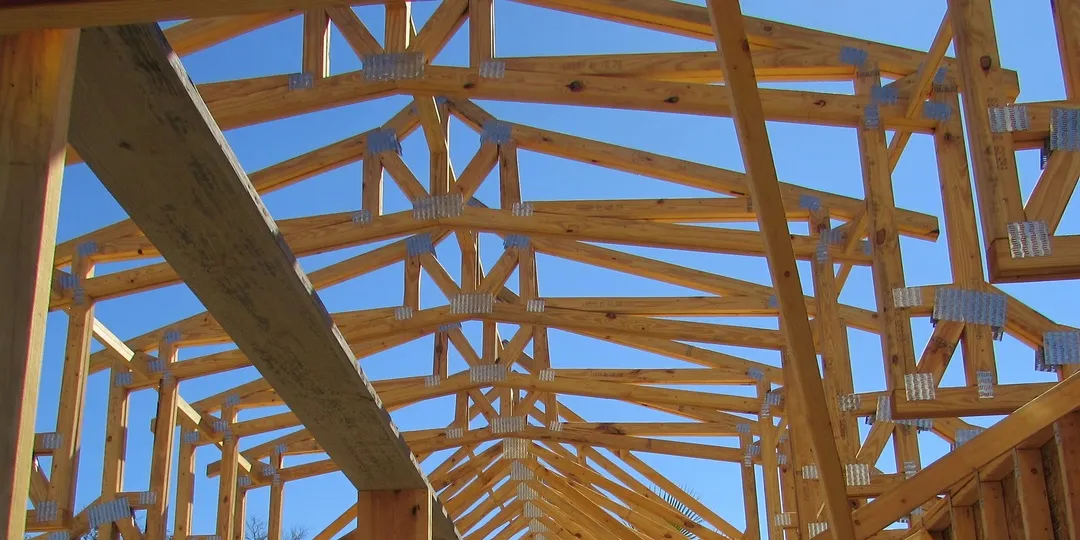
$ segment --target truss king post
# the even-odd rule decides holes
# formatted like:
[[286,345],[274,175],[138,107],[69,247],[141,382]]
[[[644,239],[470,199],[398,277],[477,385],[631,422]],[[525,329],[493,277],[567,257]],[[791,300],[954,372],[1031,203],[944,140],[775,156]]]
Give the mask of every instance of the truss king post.
[[[881,324],[882,354],[885,368],[887,389],[891,391],[904,387],[904,375],[916,372],[915,354],[909,317],[905,309],[895,307],[892,297],[892,290],[905,287],[892,182],[884,130],[881,125],[871,126],[864,123],[858,127],[869,235],[871,240],[873,280]],[[905,462],[913,461],[919,464],[920,460],[916,430],[906,426],[898,426],[894,431],[897,470],[902,470]],[[855,81],[856,95],[869,96],[874,87],[880,86],[880,75],[873,69],[866,69]]]
[[[949,16],[953,25],[955,50],[962,77],[964,114],[972,153],[972,161],[986,247],[989,257],[994,257],[995,244],[1001,243],[1008,250],[1008,224],[1026,221],[1019,184],[1013,140],[1010,132],[996,132],[991,129],[990,109],[1007,105],[1005,90],[998,84],[1002,75],[1001,65],[990,0],[948,0]],[[990,263],[992,280],[996,264]]]
[[[833,263],[826,250],[824,258],[816,257],[811,261],[814,286],[818,328],[823,368],[824,386],[834,435],[838,443],[838,452],[843,463],[852,463],[860,445],[857,421],[854,416],[839,411],[839,395],[851,395],[854,391],[848,344],[847,331],[839,312],[838,289],[833,271]],[[831,223],[828,207],[810,213],[808,223],[812,232],[819,236],[819,243],[828,244]]]
[[804,411],[804,418],[820,419],[803,425],[819,468],[829,526],[838,539],[854,537],[843,472],[828,416],[827,407],[801,283],[788,228],[786,214],[765,124],[764,116],[739,0],[707,0],[717,48],[721,55],[725,80],[732,97],[734,121],[755,207],[773,284],[784,321],[781,328],[789,345],[792,359],[784,368],[789,398]]
[[6,538],[23,538],[30,479],[45,322],[50,295],[58,213],[79,31],[41,30],[0,36],[0,194],[0,224],[4,232],[0,236],[0,297],[5,305],[0,311],[0,350],[6,356],[0,360],[0,473],[0,533]]

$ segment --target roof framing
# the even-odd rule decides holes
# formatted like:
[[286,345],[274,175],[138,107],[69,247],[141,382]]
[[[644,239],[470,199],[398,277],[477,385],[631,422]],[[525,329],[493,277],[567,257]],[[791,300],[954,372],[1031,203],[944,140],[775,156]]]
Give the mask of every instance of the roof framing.
[[[23,1],[0,7],[0,51],[25,63],[0,65],[0,189],[31,185],[32,217],[0,204],[1,220],[33,249],[0,248],[40,267],[19,266],[5,283],[27,283],[4,342],[18,336],[15,403],[34,402],[40,359],[38,318],[61,309],[69,319],[57,431],[35,434],[25,406],[2,433],[0,465],[17,480],[5,498],[7,536],[17,536],[28,492],[27,530],[79,534],[96,524],[108,536],[159,538],[172,508],[177,535],[193,537],[194,474],[218,478],[216,533],[229,538],[242,524],[249,490],[269,488],[271,538],[281,535],[284,485],[317,475],[345,473],[360,494],[317,538],[338,536],[354,518],[361,524],[344,538],[587,538],[784,538],[857,538],[963,537],[978,525],[1037,538],[1057,514],[1076,536],[1079,431],[1073,366],[1053,368],[1058,382],[1002,384],[992,337],[998,330],[1041,353],[1051,332],[1075,333],[1001,291],[994,283],[1063,279],[1078,276],[1074,236],[1056,234],[1080,172],[1075,152],[1053,151],[1029,201],[1021,201],[1014,151],[1040,148],[1050,135],[1053,110],[1075,107],[1077,0],[1058,0],[1053,8],[1068,99],[1027,104],[1028,130],[992,130],[991,111],[1019,96],[1018,74],[1000,66],[990,0],[953,0],[926,52],[741,15],[738,0],[710,0],[705,7],[664,0],[521,0],[527,4],[714,42],[718,52],[509,57],[497,54],[492,0],[442,0],[426,24],[417,29],[409,2],[310,0],[241,2]],[[499,119],[476,100],[598,107],[734,118],[747,174]],[[412,102],[381,126],[245,175],[231,155],[223,131],[401,94]],[[66,116],[64,50],[44,47],[44,37],[73,45],[80,31],[43,30],[156,22],[190,18],[162,32],[148,25],[83,30],[67,164],[85,161],[132,218],[54,245],[56,208],[33,196],[55,192]],[[858,133],[865,201],[777,180],[766,121],[852,128]],[[295,16],[303,16],[302,73],[311,75],[311,88],[297,90],[293,73],[191,85],[175,55],[190,54]],[[712,194],[678,199],[523,200],[521,150],[647,177]],[[706,296],[561,298],[540,294],[537,253],[694,290]],[[95,304],[183,282],[208,311],[123,340],[95,316]],[[258,197],[361,161],[359,210],[273,221]],[[739,464],[745,513],[712,509],[638,457],[642,452]],[[110,372],[102,491],[91,507],[75,508],[80,431],[88,375]],[[896,208],[891,174],[914,135],[933,136],[942,196],[942,217]],[[553,329],[689,363],[682,369],[565,368],[565,351],[551,351]],[[129,396],[150,388],[158,395],[149,497],[123,486]],[[1000,328],[969,321],[940,320],[920,355],[912,337],[912,319],[934,317],[942,289],[1000,295],[1009,315]],[[402,305],[330,314],[316,292],[393,266],[402,273]],[[418,77],[371,81],[361,71],[330,75],[330,27],[339,29],[352,54],[421,53],[426,66]],[[773,279],[765,285],[593,243],[765,258]],[[952,282],[908,288],[898,238],[934,242],[945,232]],[[421,338],[433,341],[430,371],[408,377],[368,382],[357,362]],[[852,327],[881,337],[886,378],[880,391],[854,393],[847,333]],[[398,433],[388,412],[454,395],[453,416],[444,424]],[[560,396],[613,400],[667,415],[665,420],[585,419]],[[191,403],[179,395],[177,384],[231,372],[252,365],[264,376]],[[484,141],[468,164],[455,168],[450,158],[450,118],[480,133],[497,121],[505,137]],[[380,151],[379,136],[404,140],[419,129],[429,150],[431,170],[418,174],[397,153]],[[1009,228],[1034,221],[1045,225],[1052,254],[1014,258]],[[838,300],[856,266],[871,269],[876,308],[855,307]],[[932,421],[930,432],[957,448],[923,469],[916,429],[903,421]],[[466,20],[469,24],[469,67],[431,64]],[[389,212],[384,191],[395,187],[419,210],[452,195],[461,207],[424,219],[420,210]],[[390,242],[305,275],[294,258],[375,244]],[[126,516],[98,525],[92,506],[121,499],[148,516],[145,532]],[[852,95],[758,87],[761,82],[852,81]],[[385,36],[374,37],[351,6],[385,4]],[[779,330],[674,317],[776,318]],[[479,234],[493,234],[506,243],[490,268],[481,263]],[[962,350],[964,386],[939,387],[957,348]],[[712,344],[776,352],[778,363],[713,350]],[[96,265],[160,257],[167,261],[96,275]],[[448,305],[420,302],[423,275],[433,281]],[[194,471],[195,453],[212,445],[222,454],[203,471]],[[228,344],[237,348],[179,360],[183,348]],[[840,58],[842,47],[863,51],[869,60],[860,70]],[[809,260],[813,294],[804,294],[796,264]],[[485,181],[498,184],[498,203],[474,198]],[[1008,415],[981,435],[971,417]],[[875,468],[891,440],[897,470]],[[933,389],[932,398],[911,399],[913,379]],[[952,107],[947,119],[923,113],[929,104]],[[10,144],[30,124],[37,144]],[[435,249],[453,243],[463,256],[457,262]],[[876,419],[866,438],[858,437],[859,417]],[[756,230],[716,229],[731,223],[758,223]],[[671,437],[725,438],[714,445]],[[256,445],[249,437],[290,429]],[[909,524],[901,533],[882,530],[900,519]],[[791,223],[807,224],[808,234],[790,235]],[[877,103],[885,91],[896,91],[896,103]],[[27,80],[56,92],[34,95]],[[416,463],[431,459],[431,474],[421,475]],[[28,124],[12,110],[41,114]],[[755,494],[759,465],[765,500]],[[451,368],[451,350],[467,369]]]

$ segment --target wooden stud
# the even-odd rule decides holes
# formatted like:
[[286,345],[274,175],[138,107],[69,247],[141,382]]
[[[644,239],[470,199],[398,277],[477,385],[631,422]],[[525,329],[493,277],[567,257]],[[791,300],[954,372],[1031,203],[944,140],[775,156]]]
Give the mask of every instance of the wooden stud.
[[[50,500],[56,501],[58,509],[58,519],[62,522],[68,522],[75,514],[75,493],[81,444],[82,416],[85,406],[85,391],[94,316],[93,302],[82,293],[82,302],[76,302],[68,311],[69,317],[56,430],[60,437],[60,447],[53,451],[52,470],[50,477]],[[93,275],[94,263],[87,257],[76,255],[73,260],[71,275],[76,282],[75,286],[81,288],[86,279]]]
[[421,265],[418,257],[408,257],[405,263],[404,282],[404,294],[403,305],[415,310],[420,310]]
[[303,19],[303,41],[302,72],[309,73],[316,79],[322,79],[330,76],[330,19],[325,9],[309,9],[304,12]]
[[[742,466],[741,470],[746,530],[743,538],[747,540],[758,540],[760,536],[760,527],[758,517],[757,483],[755,473],[755,468],[752,463],[750,466]],[[740,437],[740,448],[744,453],[749,453],[753,435],[743,433]],[[763,455],[770,450],[762,446],[761,451]]]
[[979,514],[981,530],[981,538],[993,538],[1007,532],[1009,528],[1006,518],[1006,512],[1003,489],[1001,481],[981,481],[978,486],[979,504]]
[[470,65],[474,68],[479,67],[482,61],[489,60],[495,56],[494,8],[492,0],[469,0],[470,40]]
[[[178,540],[184,540],[191,535],[194,500],[195,476],[195,445],[182,439],[179,446],[177,466],[175,513],[173,524],[173,539]],[[183,435],[183,427],[180,431]]]
[[247,496],[248,488],[236,488],[236,501],[234,507],[234,512],[232,518],[233,526],[233,530],[231,538],[234,540],[246,540],[246,524]]
[[8,357],[1,361],[3,388],[0,392],[0,408],[5,414],[0,442],[0,469],[7,481],[0,483],[0,522],[5,538],[23,538],[26,498],[29,491],[35,417],[54,247],[76,53],[79,37],[77,32],[43,30],[0,36],[0,192],[6,193],[0,203],[0,225],[5,232],[0,241],[0,253],[8,263],[0,266],[0,281],[8,308],[0,311],[0,348]]
[[1067,529],[1071,538],[1080,537],[1080,460],[1080,417],[1080,413],[1073,412],[1064,416],[1054,424],[1054,431],[1058,454],[1058,464],[1064,498],[1060,503],[1062,507],[1060,510],[1066,519]]
[[158,348],[159,359],[165,371],[156,375],[160,378],[158,390],[158,401],[151,460],[151,472],[148,492],[153,493],[153,503],[147,508],[146,527],[146,534],[149,540],[164,540],[168,515],[169,493],[177,418],[178,382],[168,371],[177,358],[177,348],[174,343],[162,341]]
[[383,215],[383,193],[384,185],[383,166],[379,156],[372,154],[366,156],[363,162],[362,195],[362,209],[368,211],[373,217]]
[[411,1],[394,1],[386,4],[385,23],[385,49],[387,53],[404,52],[409,48],[411,38],[409,30],[412,23]]
[[951,538],[955,540],[978,540],[978,530],[975,513],[974,509],[970,506],[951,506],[950,510],[951,518]]
[[[916,368],[910,321],[904,309],[894,306],[892,290],[905,287],[898,232],[895,223],[895,207],[891,174],[888,168],[888,157],[883,128],[863,126],[858,129],[864,185],[867,202],[867,220],[873,259],[874,288],[882,330],[882,355],[885,367],[887,389],[904,388],[904,374],[915,372]],[[903,428],[894,430],[894,443],[898,471],[902,469],[905,462],[921,463],[916,434],[913,429]],[[868,66],[866,76],[860,74],[855,83],[857,96],[869,97],[873,86],[880,85],[879,77]]]
[[[1000,60],[990,0],[948,0],[949,11],[954,31],[954,42],[962,78],[964,110],[975,175],[976,189],[980,204],[984,239],[988,250],[996,242],[1007,242],[1007,223],[1026,221],[1020,194],[1013,140],[1010,133],[995,133],[990,130],[989,108],[1008,105],[1004,89],[997,82],[996,76],[1001,70]],[[993,280],[994,265],[990,265]]]
[[[817,305],[817,318],[822,354],[823,380],[831,422],[841,460],[845,463],[853,463],[859,449],[859,431],[855,416],[839,412],[839,397],[854,393],[846,326],[839,312],[837,299],[838,293],[831,259],[816,258],[812,263],[812,274]],[[811,230],[819,236],[832,227],[827,209],[811,214],[810,223]]]
[[238,523],[234,522],[235,512],[237,508],[237,501],[239,493],[237,480],[238,476],[237,464],[239,453],[238,445],[240,437],[232,432],[232,427],[236,420],[235,406],[227,405],[221,411],[221,419],[225,432],[224,444],[222,448],[222,461],[218,492],[216,522],[216,532],[221,539],[232,538],[235,527],[244,528],[243,520]]
[[[117,374],[127,372],[122,366],[116,366],[110,374],[110,385],[108,399],[102,479],[102,497],[108,499],[123,491],[123,482],[126,458],[129,397],[129,392],[127,388],[112,382]],[[98,528],[99,539],[107,540],[118,540],[119,533],[110,522]]]
[[[941,123],[934,136],[950,260],[954,281],[958,286],[968,289],[982,289],[985,285],[981,253],[978,249],[978,233],[964,143],[963,127],[958,114]],[[989,329],[983,325],[965,325],[963,336],[963,353],[967,386],[975,386],[977,382],[976,373],[982,371],[991,372],[993,382],[997,384],[997,372],[992,339]],[[959,111],[959,100],[953,97],[944,102]]]
[[1050,540],[1054,538],[1054,532],[1047,494],[1047,487],[1041,452],[1036,449],[1018,449],[1013,450],[1015,483],[1021,514],[1024,537],[1031,540]]
[[[280,481],[272,481],[271,485],[269,501],[269,509],[267,523],[267,540],[281,540],[284,508],[284,491],[285,483]],[[271,457],[270,464],[273,469],[275,474],[284,467],[283,457],[280,453]]]

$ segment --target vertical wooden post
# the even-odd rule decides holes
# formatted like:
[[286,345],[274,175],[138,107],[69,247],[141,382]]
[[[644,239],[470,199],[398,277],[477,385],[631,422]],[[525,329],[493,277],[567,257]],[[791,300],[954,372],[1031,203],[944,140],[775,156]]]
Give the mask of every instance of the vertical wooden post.
[[455,409],[455,415],[453,423],[453,426],[468,431],[470,417],[469,410],[469,395],[465,392],[460,392],[456,394]]
[[173,540],[185,540],[191,533],[195,479],[195,445],[182,439],[179,448],[177,470],[178,468],[176,487],[175,514],[173,528]]
[[[746,540],[758,540],[760,536],[759,511],[758,507],[757,486],[755,471],[755,466],[752,461],[748,466],[744,463],[741,469],[746,529],[742,539]],[[741,450],[745,453],[749,453],[753,437],[748,432],[740,435]],[[762,457],[770,450],[761,445]],[[775,451],[770,452],[775,456]]]
[[1013,450],[1015,470],[1015,481],[1017,496],[1020,506],[1024,537],[1029,540],[1050,540],[1054,538],[1054,532],[1047,493],[1047,488],[1041,452],[1037,449],[1018,449]]
[[357,526],[355,540],[431,540],[432,526],[430,495],[427,489],[419,490],[359,492]]
[[[1007,105],[1007,97],[1001,84],[1002,72],[990,0],[948,0],[949,12],[954,31],[954,44],[963,82],[964,123],[967,127],[984,234],[987,249],[993,258],[993,245],[998,242],[1007,243],[1007,223],[1026,221],[1022,202],[1013,141],[1010,133],[996,133],[991,130],[989,108]],[[990,263],[991,273],[995,266]],[[953,116],[960,112],[953,110]]]
[[457,232],[457,236],[461,251],[461,292],[466,293],[475,292],[479,285],[481,276],[480,271],[479,250],[476,233],[467,232]]
[[0,488],[0,535],[6,538],[23,538],[27,495],[29,491],[35,418],[42,358],[43,341],[53,267],[56,228],[79,32],[48,30],[0,36],[0,194],[0,260],[0,295],[6,305],[0,312],[0,424]]
[[1080,412],[1072,412],[1058,420],[1054,425],[1055,441],[1058,447],[1058,464],[1064,498],[1061,510],[1065,517],[1069,538],[1075,539],[1080,538]]
[[789,428],[787,439],[783,442],[778,444],[779,449],[788,456],[787,464],[779,467],[781,494],[784,513],[794,513],[796,517],[793,521],[793,529],[787,529],[785,537],[796,539],[801,538],[802,528],[796,526],[804,512],[801,508],[796,486],[796,461],[791,436],[791,431]]
[[228,404],[221,411],[222,420],[227,423],[222,450],[218,498],[217,523],[216,531],[218,536],[223,540],[232,538],[234,525],[234,514],[236,505],[239,451],[238,450],[238,438],[231,433],[231,426],[236,420],[236,413],[234,405]]
[[411,2],[402,1],[387,3],[385,10],[385,51],[389,53],[406,51],[411,41],[410,28],[412,24],[411,7]]
[[[123,492],[123,482],[126,453],[129,398],[130,391],[116,379],[119,374],[128,372],[126,367],[114,366],[112,370],[112,379],[109,391],[107,412],[101,496],[103,500],[110,500],[118,493]],[[98,531],[100,540],[115,540],[119,538],[119,532],[111,522],[100,525]]]
[[178,382],[170,373],[171,366],[176,361],[177,349],[173,342],[164,339],[158,349],[159,357],[164,369],[160,382],[153,448],[151,461],[150,490],[154,495],[154,503],[147,509],[146,532],[147,540],[163,540],[165,536],[168,510],[169,489],[172,467],[172,459],[177,420]]
[[448,364],[449,340],[449,336],[448,332],[438,330],[435,334],[433,357],[432,374],[440,377],[440,380],[445,380],[448,376]]
[[236,487],[236,500],[234,508],[233,521],[233,527],[232,540],[245,540],[246,520],[246,513],[247,495],[248,489]]
[[952,532],[951,539],[956,540],[977,540],[977,526],[974,509],[970,506],[951,506],[951,528]]
[[[846,328],[840,314],[837,299],[839,292],[836,286],[832,260],[828,256],[824,259],[815,257],[811,264],[817,311],[816,319],[822,351],[823,379],[828,409],[841,462],[854,463],[860,446],[858,425],[855,416],[839,412],[839,397],[854,393]],[[812,236],[820,236],[831,228],[831,224],[828,209],[811,213],[809,224]]]
[[364,156],[362,167],[362,209],[368,211],[373,218],[383,214],[383,198],[384,176],[382,163],[378,155],[370,152]]
[[[284,482],[275,474],[276,480],[272,480],[270,492],[268,520],[267,540],[281,540],[283,519],[284,492]],[[271,465],[275,471],[279,470],[283,465],[283,457],[279,454],[275,452],[271,457]]]
[[493,0],[469,0],[470,35],[470,66],[477,67],[484,61],[489,60],[494,57],[494,23]]
[[706,0],[717,49],[720,53],[726,88],[731,92],[733,117],[759,227],[764,242],[771,279],[784,321],[779,327],[785,337],[792,360],[784,365],[785,382],[790,400],[802,410],[805,418],[814,418],[814,422],[804,422],[799,437],[806,437],[817,465],[830,530],[839,538],[849,538],[855,534],[847,500],[844,474],[830,424],[806,305],[770,144],[740,4],[738,0]]
[[[980,289],[985,286],[982,255],[978,247],[978,232],[964,140],[963,126],[958,113],[949,119],[938,123],[934,137],[949,255],[954,282],[963,288]],[[984,325],[965,325],[962,344],[967,386],[977,385],[977,371],[989,371],[994,381],[997,385],[997,373],[992,338],[989,328]],[[954,110],[959,111],[959,100],[954,96],[947,101]]]
[[420,309],[421,268],[420,256],[410,256],[406,258],[404,268],[404,292],[403,305],[416,310]]
[[1006,518],[1006,511],[1002,483],[998,481],[987,482],[982,480],[979,484],[979,514],[982,533],[981,538],[988,539],[1008,536],[1009,527]]
[[[868,228],[873,260],[872,268],[877,306],[881,322],[882,352],[888,390],[902,389],[905,385],[905,375],[916,371],[915,353],[909,317],[905,310],[894,305],[892,290],[905,287],[898,231],[895,216],[896,212],[884,130],[881,126],[868,128],[864,122],[858,129],[867,212]],[[916,431],[906,426],[899,426],[893,431],[897,470],[904,470],[904,462],[914,462],[918,468],[921,464]],[[855,80],[856,95],[870,97],[872,88],[880,84],[880,76],[875,65],[866,65]]]
[[[776,429],[772,421],[772,416],[764,415],[759,415],[758,428],[760,432],[761,458],[765,496],[766,516],[766,522],[769,540],[778,540],[783,537],[783,530],[776,525],[776,516],[781,513],[780,485],[777,452]],[[770,391],[771,384],[763,379],[757,383],[757,394],[760,400]]]
[[310,74],[316,79],[322,79],[329,76],[330,70],[329,54],[330,50],[330,19],[326,10],[321,9],[310,9],[304,12],[303,21],[303,36],[302,71]]
[[67,523],[75,514],[75,496],[81,440],[82,414],[85,407],[85,389],[89,366],[89,356],[94,315],[93,302],[81,292],[83,281],[93,275],[93,264],[89,257],[76,252],[71,267],[71,272],[75,294],[73,303],[68,311],[67,336],[56,427],[61,445],[53,452],[52,471],[50,478],[50,500],[57,504],[57,517],[63,523]]

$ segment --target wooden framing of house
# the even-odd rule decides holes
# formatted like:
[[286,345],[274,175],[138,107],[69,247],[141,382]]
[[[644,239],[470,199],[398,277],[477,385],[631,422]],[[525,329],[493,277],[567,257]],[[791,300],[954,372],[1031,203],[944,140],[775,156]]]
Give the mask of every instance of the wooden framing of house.
[[[1080,277],[1080,239],[1055,233],[1080,175],[1080,153],[1059,140],[1080,85],[1080,0],[1052,1],[1067,101],[1017,104],[1019,78],[1000,64],[990,0],[948,0],[948,15],[924,52],[744,16],[738,0],[710,0],[702,7],[666,0],[515,0],[523,3],[715,42],[716,52],[506,58],[495,54],[493,0],[442,0],[429,20],[417,29],[408,2],[369,0],[11,0],[0,3],[0,285],[5,308],[0,311],[0,525],[6,538],[76,536],[95,526],[104,537],[163,539],[169,519],[176,538],[208,538],[192,532],[196,451],[216,445],[222,456],[204,472],[220,481],[215,536],[240,539],[248,491],[270,490],[269,537],[279,539],[288,482],[341,471],[358,493],[316,538],[329,539],[357,520],[349,538],[388,540],[551,538],[755,538],[1080,539],[1080,378],[1047,342],[1078,335],[999,290],[997,283]],[[746,174],[497,119],[476,100],[580,105],[734,118]],[[221,132],[391,95],[412,95],[412,102],[382,126],[248,174],[239,166]],[[865,200],[779,182],[765,121],[851,127],[858,132]],[[523,201],[518,150],[531,151],[711,191],[716,197],[654,200]],[[891,175],[912,133],[933,135],[953,282],[908,288],[900,252],[900,236],[935,242],[942,229],[937,217],[895,207]],[[291,17],[304,17],[303,60],[298,73],[192,86],[178,58]],[[539,253],[701,291],[697,297],[541,297],[535,255]],[[640,452],[742,463],[746,528],[738,528],[640,459]],[[363,199],[359,211],[274,221],[258,196],[361,161]],[[184,282],[208,311],[129,339],[118,338],[94,314],[95,303]],[[132,219],[59,243],[54,239],[64,164],[87,163]],[[561,369],[547,347],[552,328],[696,364],[688,369]],[[316,291],[394,265],[403,267],[404,297],[401,306],[329,314]],[[770,287],[595,245],[591,242],[763,257],[769,262]],[[69,316],[56,432],[34,433],[45,315],[59,309]],[[123,481],[132,392],[158,393],[149,488],[132,492]],[[330,25],[334,25],[358,56],[419,52],[426,63],[419,76],[370,80],[361,73],[329,74]],[[430,334],[435,344],[430,375],[369,382],[358,361]],[[1035,350],[1058,376],[1058,383],[998,384],[993,333],[1004,332]],[[108,418],[101,491],[94,504],[75,508],[83,415]],[[686,422],[594,423],[572,411],[560,395],[620,400],[681,416]],[[880,335],[886,379],[883,392],[854,394],[847,328]],[[455,396],[455,419],[446,428],[398,433],[388,412],[442,396]],[[191,403],[178,394],[179,383],[255,365],[263,378]],[[375,138],[402,139],[421,130],[431,155],[428,184]],[[449,118],[477,130],[499,129],[462,168],[450,163]],[[949,290],[1001,300],[1007,316],[943,317]],[[877,310],[846,305],[837,300],[854,265],[872,270]],[[1015,151],[1053,148],[1029,201],[1021,200]],[[388,240],[395,241],[305,275],[295,258]],[[429,62],[468,20],[470,67],[448,67]],[[932,432],[956,447],[924,469],[915,424],[933,419]],[[761,88],[773,81],[851,81],[852,95]],[[781,368],[692,345],[687,341],[780,351]],[[106,411],[85,410],[86,378],[107,370],[111,381]],[[773,317],[781,330],[673,320],[681,316]],[[350,6],[385,3],[386,35],[377,41]],[[388,175],[415,205],[412,212],[384,213],[382,191]],[[477,252],[480,232],[508,240],[497,264],[484,269]],[[962,349],[966,386],[936,389],[958,346]],[[444,241],[461,247],[460,280],[452,277],[431,247]],[[420,309],[421,273],[435,282],[450,305]],[[911,318],[940,318],[928,346],[916,351]],[[756,389],[754,396],[669,388],[663,385],[733,385]],[[167,261],[98,276],[94,265],[160,257]],[[496,169],[499,201],[487,206],[473,196]],[[179,360],[182,348],[229,343],[237,349]],[[238,422],[238,411],[283,405],[290,411]],[[417,463],[444,449],[453,454],[425,476]],[[895,474],[875,468],[889,440],[896,455]],[[756,222],[757,229],[724,232],[694,224]],[[811,261],[813,296],[804,295],[797,261]],[[245,446],[243,438],[290,428],[296,430],[268,442]],[[983,432],[964,419],[984,415],[1007,415]],[[457,323],[482,321],[482,341],[471,342]],[[451,374],[447,358],[452,346],[470,369]],[[663,438],[716,436],[728,444],[706,445]],[[321,453],[326,459],[287,467],[285,457]],[[876,418],[867,438],[859,438],[859,417]],[[791,222],[809,223],[809,235],[790,235]],[[519,325],[514,336],[500,336],[497,323]],[[186,19],[162,32],[156,21]]]

